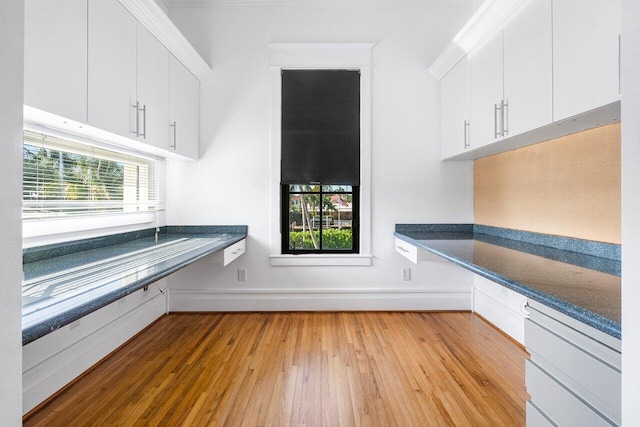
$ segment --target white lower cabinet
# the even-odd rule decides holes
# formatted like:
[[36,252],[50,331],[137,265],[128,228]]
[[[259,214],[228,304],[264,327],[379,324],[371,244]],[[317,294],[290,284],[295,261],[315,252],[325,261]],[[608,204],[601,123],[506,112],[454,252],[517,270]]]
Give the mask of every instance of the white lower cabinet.
[[474,311],[483,317],[506,334],[524,346],[524,322],[528,315],[525,307],[527,303],[527,299],[522,295],[497,283],[478,275],[474,275],[474,300],[473,305]]
[[530,401],[526,401],[526,426],[550,427],[554,427],[554,424]]
[[531,356],[526,365],[526,386],[531,398],[527,406],[527,426],[555,425],[568,426],[602,426],[621,425],[621,357],[619,341],[608,337],[604,338],[601,332],[583,324],[576,330],[576,324],[569,325],[565,323],[567,317],[547,307],[537,307],[535,302],[529,307],[530,317],[525,323],[525,342],[527,350]]

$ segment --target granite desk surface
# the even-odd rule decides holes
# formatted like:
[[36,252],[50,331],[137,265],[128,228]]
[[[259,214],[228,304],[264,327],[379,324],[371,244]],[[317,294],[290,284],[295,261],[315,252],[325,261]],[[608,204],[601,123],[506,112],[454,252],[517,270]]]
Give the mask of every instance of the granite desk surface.
[[620,261],[609,258],[510,239],[494,235],[479,233],[477,228],[443,231],[397,226],[395,236],[407,242],[444,258],[552,308],[616,338],[621,338],[621,294]]
[[28,249],[23,250],[23,277],[22,340],[24,345],[136,291],[208,255],[222,250],[245,238],[247,234],[247,226],[193,226],[189,227],[163,227],[156,240],[155,229]]

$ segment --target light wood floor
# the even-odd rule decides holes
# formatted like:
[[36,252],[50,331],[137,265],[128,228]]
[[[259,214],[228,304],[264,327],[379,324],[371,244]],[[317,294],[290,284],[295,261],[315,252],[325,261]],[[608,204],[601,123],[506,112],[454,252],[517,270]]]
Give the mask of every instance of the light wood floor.
[[478,317],[470,313],[411,313],[301,313],[173,314],[165,316],[119,350],[25,421],[26,426],[126,425],[137,426],[291,426],[524,426],[526,392],[524,386],[524,363],[526,352]]

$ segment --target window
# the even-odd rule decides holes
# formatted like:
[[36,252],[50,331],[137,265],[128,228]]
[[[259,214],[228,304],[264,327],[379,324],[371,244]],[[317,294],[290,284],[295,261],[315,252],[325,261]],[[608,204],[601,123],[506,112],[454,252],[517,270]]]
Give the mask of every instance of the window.
[[[371,163],[372,83],[372,54],[375,43],[269,43],[269,55],[271,98],[271,118],[269,199],[270,265],[276,267],[301,266],[371,266],[373,262],[371,239]],[[283,181],[282,170],[284,158],[290,151],[282,148],[286,141],[284,134],[287,130],[283,121],[283,74],[292,71],[330,71],[332,70],[351,71],[358,75],[359,83],[359,162],[359,180],[357,184],[351,184],[347,181],[322,182],[321,180],[310,178],[288,182]],[[357,190],[358,218],[357,225],[358,235],[354,237],[358,246],[357,252],[350,253],[298,252],[288,252],[288,239],[283,239],[283,233],[287,232],[289,209],[282,206],[287,199],[283,185],[323,185],[350,186]],[[322,158],[333,150],[324,149],[319,156],[310,156],[316,159]],[[290,156],[294,158],[300,161],[300,157]]]
[[331,186],[309,185],[283,185],[283,213],[288,211],[288,215],[283,215],[283,228],[289,232],[283,233],[283,253],[358,253],[359,243],[358,227],[359,207],[358,187],[335,185]]
[[356,70],[282,70],[281,144],[281,190],[282,254],[311,253],[359,253],[360,128],[360,72]]
[[25,130],[23,150],[23,220],[50,219],[59,219],[72,217],[106,215],[157,211],[161,209],[160,184],[162,180],[163,165],[161,161],[144,157],[128,155]]

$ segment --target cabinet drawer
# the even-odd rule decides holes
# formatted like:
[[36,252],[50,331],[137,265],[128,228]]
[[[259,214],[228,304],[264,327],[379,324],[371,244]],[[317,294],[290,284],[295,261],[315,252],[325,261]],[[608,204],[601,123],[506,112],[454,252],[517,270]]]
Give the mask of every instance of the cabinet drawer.
[[524,346],[524,327],[525,315],[519,312],[513,310],[501,303],[479,291],[474,290],[474,301],[473,308],[475,312],[484,318],[506,334]]
[[546,372],[530,360],[526,360],[526,379],[527,389],[532,397],[532,401],[554,424],[569,427],[573,426],[580,427],[587,426],[591,427],[602,426],[611,426],[612,422],[602,417],[564,385],[552,377]]
[[515,291],[507,288],[497,283],[478,275],[474,275],[474,282],[475,290],[479,291],[488,296],[522,316],[528,316],[528,312],[525,307],[526,307],[527,301],[526,297]]
[[[608,363],[607,359],[615,364],[616,352],[602,345],[596,352],[574,339],[570,341],[566,338],[555,332],[550,331],[533,320],[528,319],[525,323],[526,346],[533,360],[547,371],[571,388],[575,394],[614,421],[620,422],[621,382],[621,373],[620,369]],[[591,340],[585,336],[583,340]]]
[[528,314],[525,308],[527,301],[526,297],[497,283],[487,279],[478,275],[474,275],[474,294],[473,307],[474,311],[482,316],[498,328],[524,346],[524,321]]
[[553,427],[554,425],[535,405],[530,402],[532,401],[526,401],[526,427]]
[[242,239],[242,240],[224,249],[223,260],[223,265],[225,266],[229,264],[233,261],[240,256],[245,253],[245,240],[247,239]]
[[395,242],[395,250],[402,255],[411,261],[416,264],[418,263],[418,252],[419,252],[417,247],[406,242],[396,237]]

